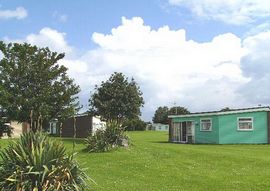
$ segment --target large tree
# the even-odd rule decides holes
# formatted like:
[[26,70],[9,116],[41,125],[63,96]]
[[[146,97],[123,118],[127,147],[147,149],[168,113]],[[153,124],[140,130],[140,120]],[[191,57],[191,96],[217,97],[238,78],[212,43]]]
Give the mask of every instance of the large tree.
[[106,121],[116,121],[117,123],[121,123],[127,119],[133,119],[137,117],[141,114],[140,109],[144,103],[143,99],[142,94],[139,87],[133,78],[129,81],[127,77],[126,78],[124,74],[115,72],[110,77],[107,81],[103,81],[100,86],[96,86],[94,92],[91,96],[89,100],[90,112],[94,114],[99,115]]
[[170,108],[166,106],[162,106],[164,107],[158,107],[155,112],[154,116],[152,120],[155,123],[169,124],[167,123],[169,122],[168,115],[181,115],[190,113],[187,108],[179,106],[175,106]]
[[41,127],[44,121],[61,116],[67,116],[74,112],[74,108],[78,108],[78,98],[76,95],[79,91],[79,86],[75,85],[73,79],[69,78],[67,74],[67,68],[57,62],[64,57],[64,54],[60,54],[51,51],[47,48],[40,48],[24,43],[25,44],[13,43],[6,44],[0,40],[0,50],[2,53],[3,57],[0,61],[0,105],[4,109],[6,114],[9,119],[16,120],[20,122],[29,122],[34,130]]
[[161,107],[161,106],[157,108],[154,115],[153,120],[152,118],[153,123],[157,123],[166,124],[168,123],[168,116],[169,108],[166,106]]

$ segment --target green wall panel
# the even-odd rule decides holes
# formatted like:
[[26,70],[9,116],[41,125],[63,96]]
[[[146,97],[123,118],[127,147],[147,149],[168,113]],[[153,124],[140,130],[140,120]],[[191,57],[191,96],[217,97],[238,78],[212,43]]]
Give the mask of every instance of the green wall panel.
[[[266,143],[268,142],[267,133],[267,112],[251,112],[249,113],[231,114],[227,115],[223,115],[219,116],[219,143],[222,144],[228,144],[249,143]],[[238,123],[237,118],[239,117],[253,117],[253,130],[251,131],[242,131],[238,130]]]

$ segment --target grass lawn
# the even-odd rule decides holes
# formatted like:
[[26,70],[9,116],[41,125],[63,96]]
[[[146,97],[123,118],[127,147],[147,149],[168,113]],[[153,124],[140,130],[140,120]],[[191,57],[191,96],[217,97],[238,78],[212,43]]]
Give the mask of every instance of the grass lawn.
[[[76,157],[80,164],[87,169],[86,171],[89,176],[96,181],[97,185],[91,184],[93,190],[142,190],[162,190],[166,191],[197,190],[203,191],[210,190],[218,191],[235,190],[251,191],[256,190],[269,190],[270,184],[270,145],[195,145],[173,144],[167,143],[168,134],[161,132],[131,132],[129,134],[134,145],[128,149],[120,149],[106,153],[86,153],[81,150],[84,148],[83,141],[77,140],[75,151],[78,153]],[[68,139],[63,140],[69,151],[72,149],[72,140]],[[2,148],[7,145],[8,140],[0,140],[0,145]]]

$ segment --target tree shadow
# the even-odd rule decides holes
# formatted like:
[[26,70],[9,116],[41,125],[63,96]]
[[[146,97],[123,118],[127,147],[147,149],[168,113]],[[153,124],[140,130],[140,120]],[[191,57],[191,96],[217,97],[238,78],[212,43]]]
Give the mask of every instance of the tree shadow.
[[[164,144],[176,144],[176,143],[174,143],[166,141],[151,141],[151,143],[157,143],[161,144],[159,143]],[[179,144],[178,142],[177,145],[178,144]],[[181,144],[182,143],[180,143],[180,144]]]

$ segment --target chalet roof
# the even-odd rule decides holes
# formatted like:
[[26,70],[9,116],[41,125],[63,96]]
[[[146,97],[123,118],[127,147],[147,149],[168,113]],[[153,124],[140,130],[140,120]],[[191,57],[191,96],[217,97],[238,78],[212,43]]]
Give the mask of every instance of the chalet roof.
[[221,115],[233,114],[240,113],[256,112],[265,111],[270,111],[270,107],[269,106],[266,106],[262,107],[253,107],[247,108],[235,109],[231,109],[227,111],[216,111],[202,112],[198,112],[182,115],[171,115],[167,116],[170,118],[183,117],[191,117],[204,116]]

